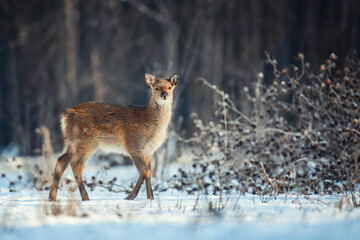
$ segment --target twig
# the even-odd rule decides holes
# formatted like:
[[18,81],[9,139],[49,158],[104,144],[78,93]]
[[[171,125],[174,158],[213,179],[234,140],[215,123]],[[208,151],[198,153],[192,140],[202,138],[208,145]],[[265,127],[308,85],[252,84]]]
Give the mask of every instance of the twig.
[[360,136],[360,132],[356,131],[358,130],[353,129],[350,131]]
[[[235,108],[235,104],[228,98],[226,98],[226,101],[230,103],[230,106],[227,102],[226,105],[224,106],[226,106],[232,110],[237,113],[247,121],[250,123],[254,122],[250,120],[247,116],[237,109]],[[199,78],[196,80],[204,82],[202,83],[207,86],[213,90],[218,94],[221,95],[225,100],[225,95],[224,91],[219,90],[216,85],[212,85],[203,78]]]
[[260,164],[262,168],[264,174],[267,180],[276,190],[276,191],[280,192],[284,194],[284,192],[278,188],[268,176],[265,170],[263,163],[260,161]]
[[200,191],[198,191],[198,193],[195,204],[193,208],[193,211],[195,211],[199,200]]

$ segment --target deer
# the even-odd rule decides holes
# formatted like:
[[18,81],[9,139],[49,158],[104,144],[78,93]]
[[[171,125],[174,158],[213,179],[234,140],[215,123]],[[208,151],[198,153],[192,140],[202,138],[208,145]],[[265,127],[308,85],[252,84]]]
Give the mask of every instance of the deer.
[[167,135],[167,130],[172,114],[173,91],[178,82],[179,76],[175,73],[169,78],[156,78],[152,75],[146,72],[145,77],[145,82],[151,87],[152,93],[151,98],[147,106],[136,106],[132,105],[126,106],[107,103],[93,102],[82,103],[72,108],[69,108],[63,111],[60,118],[62,132],[64,139],[64,149],[63,153],[57,160],[53,175],[53,179],[49,194],[49,201],[56,201],[59,184],[62,175],[66,168],[70,165],[81,196],[82,201],[88,201],[89,197],[85,187],[82,174],[84,165],[96,150],[101,149],[107,152],[114,152],[129,156],[140,174],[135,186],[125,199],[130,200],[135,199],[144,181],[146,184],[146,189],[147,199],[154,200],[151,184],[151,159],[156,150],[160,148],[166,139]]

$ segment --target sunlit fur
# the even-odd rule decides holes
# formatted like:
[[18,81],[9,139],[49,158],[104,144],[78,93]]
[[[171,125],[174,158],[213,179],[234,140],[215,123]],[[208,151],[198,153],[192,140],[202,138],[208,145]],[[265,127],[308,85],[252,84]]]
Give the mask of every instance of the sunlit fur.
[[82,171],[84,164],[93,153],[97,149],[124,154],[130,156],[138,170],[140,175],[137,184],[126,199],[132,199],[136,197],[141,186],[144,180],[146,181],[147,197],[153,200],[153,195],[151,187],[151,159],[154,152],[162,145],[166,138],[167,127],[171,119],[173,95],[173,91],[178,81],[178,75],[174,75],[167,79],[163,78],[157,79],[152,75],[146,73],[145,80],[152,90],[152,96],[150,102],[146,107],[134,106],[124,106],[112,104],[92,102],[84,103],[64,111],[61,117],[61,127],[64,137],[64,141],[65,145],[64,154],[60,156],[56,164],[53,182],[49,196],[50,200],[55,201],[59,182],[63,172],[70,163],[81,194],[82,200],[88,200],[89,198],[84,186],[82,175]]

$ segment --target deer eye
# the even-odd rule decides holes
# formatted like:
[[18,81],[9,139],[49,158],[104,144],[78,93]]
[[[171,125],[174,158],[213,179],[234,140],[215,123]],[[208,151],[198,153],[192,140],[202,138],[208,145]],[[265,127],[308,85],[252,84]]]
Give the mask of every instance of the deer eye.
[[170,90],[171,88],[172,87],[167,88]]
[[156,91],[160,90],[158,89],[160,88],[155,88]]

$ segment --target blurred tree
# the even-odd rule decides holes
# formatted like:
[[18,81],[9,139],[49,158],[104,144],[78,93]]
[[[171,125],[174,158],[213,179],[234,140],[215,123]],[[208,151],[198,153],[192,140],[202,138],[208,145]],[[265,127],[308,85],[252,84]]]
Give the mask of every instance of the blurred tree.
[[332,51],[338,54],[340,67],[349,51],[360,47],[360,3],[356,0],[339,0],[327,1],[299,0],[295,1],[285,0],[209,0],[185,1],[147,0],[138,1],[122,0],[50,0],[1,0],[0,5],[0,146],[5,146],[12,142],[20,146],[23,153],[29,154],[41,146],[40,136],[35,134],[35,129],[44,124],[53,132],[52,137],[56,151],[62,147],[58,116],[64,108],[81,102],[93,100],[124,104],[145,104],[147,100],[144,73],[149,72],[159,76],[167,76],[174,72],[180,73],[181,80],[176,93],[175,123],[180,115],[184,116],[183,128],[191,133],[188,115],[193,111],[198,112],[203,119],[211,119],[213,112],[213,96],[195,80],[200,76],[230,92],[241,109],[243,86],[253,83],[258,71],[266,71],[263,54],[265,49],[276,56],[281,65],[291,64],[298,52],[303,52],[313,66],[318,66]]

